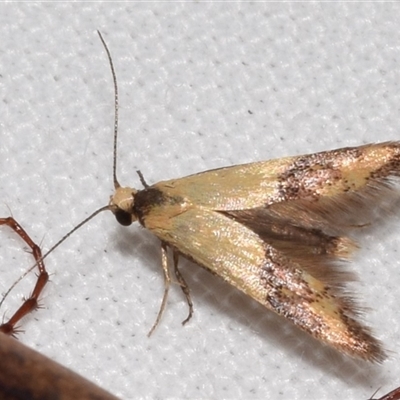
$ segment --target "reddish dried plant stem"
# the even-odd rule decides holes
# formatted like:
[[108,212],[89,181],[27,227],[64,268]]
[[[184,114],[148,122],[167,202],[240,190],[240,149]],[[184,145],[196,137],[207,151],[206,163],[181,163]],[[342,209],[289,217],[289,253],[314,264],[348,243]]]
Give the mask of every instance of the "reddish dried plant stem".
[[49,277],[42,259],[42,255],[40,247],[34,243],[27,233],[14,218],[10,217],[6,218],[0,218],[0,225],[6,225],[16,232],[26,243],[32,251],[32,254],[37,264],[39,273],[37,279],[37,281],[32,293],[29,298],[25,299],[23,303],[17,311],[12,316],[8,321],[0,325],[0,332],[10,335],[15,335],[18,331],[16,325],[22,318],[39,307],[38,299],[49,278]]
[[400,386],[389,393],[382,397],[375,400],[400,400]]

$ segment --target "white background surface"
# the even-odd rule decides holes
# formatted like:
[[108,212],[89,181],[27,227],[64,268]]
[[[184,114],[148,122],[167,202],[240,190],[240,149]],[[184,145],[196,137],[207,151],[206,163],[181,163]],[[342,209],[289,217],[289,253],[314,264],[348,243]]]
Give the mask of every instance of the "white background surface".
[[[400,4],[318,4],[296,3],[274,4],[93,3],[27,4],[1,4],[0,10],[0,215],[9,216],[8,208],[45,250],[94,209],[106,204],[112,191],[111,173],[112,151],[113,94],[109,66],[95,29],[102,31],[111,51],[117,72],[120,91],[120,142],[119,175],[121,183],[141,188],[135,170],[140,168],[149,184],[221,166],[385,140],[399,140],[400,70]],[[381,367],[341,357],[191,263],[183,262],[181,267],[192,291],[196,314],[184,329],[180,323],[187,315],[186,305],[177,286],[172,289],[164,319],[151,339],[146,336],[156,317],[163,289],[158,240],[136,225],[127,229],[119,227],[110,213],[98,216],[46,260],[52,276],[43,298],[44,309],[24,320],[21,341],[87,377],[121,398],[306,399],[367,399],[381,386],[380,396],[400,384],[400,311],[399,218],[389,226],[363,238],[362,249],[350,267],[360,275],[360,281],[354,287],[365,305],[371,308],[365,318],[393,355]],[[3,227],[0,231],[0,289],[5,291],[32,261],[16,236]],[[33,283],[27,279],[15,290],[0,313],[12,313]]]

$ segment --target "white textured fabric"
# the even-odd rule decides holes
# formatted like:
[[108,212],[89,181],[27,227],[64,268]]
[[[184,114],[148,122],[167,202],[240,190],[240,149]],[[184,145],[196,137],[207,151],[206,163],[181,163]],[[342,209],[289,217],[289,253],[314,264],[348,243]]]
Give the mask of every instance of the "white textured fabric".
[[[118,171],[121,184],[141,187],[135,171],[140,169],[149,183],[221,166],[372,142],[399,139],[400,69],[400,4],[210,3],[55,3],[0,4],[0,216],[12,213],[45,250],[94,209],[107,203],[112,190],[111,169],[112,157],[113,89],[108,63],[95,29],[101,30],[113,56],[120,90],[120,148]],[[158,240],[140,227],[120,228],[109,213],[97,217],[68,240],[45,262],[52,276],[41,303],[45,306],[23,322],[21,341],[78,372],[122,398],[292,399],[367,399],[381,386],[380,395],[400,384],[400,310],[399,219],[365,238],[363,248],[349,268],[359,273],[361,281],[352,285],[365,305],[371,308],[365,318],[388,349],[395,351],[389,360],[379,367],[341,357],[191,263],[182,261],[182,271],[191,287],[195,316],[183,329],[180,324],[188,310],[178,287],[173,286],[162,322],[150,340],[146,335],[154,321],[164,291]],[[2,292],[33,262],[16,237],[3,227],[0,231],[1,288]],[[23,281],[13,292],[0,313],[10,314],[31,289],[33,276]]]

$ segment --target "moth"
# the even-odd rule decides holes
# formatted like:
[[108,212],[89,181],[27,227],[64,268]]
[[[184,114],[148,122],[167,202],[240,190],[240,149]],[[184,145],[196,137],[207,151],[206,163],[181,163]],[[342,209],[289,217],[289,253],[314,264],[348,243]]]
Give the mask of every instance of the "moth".
[[[357,246],[350,233],[369,223],[369,219],[377,208],[383,207],[386,197],[395,193],[394,179],[400,175],[400,142],[380,143],[215,169],[177,179],[173,179],[149,185],[139,170],[138,174],[144,189],[120,186],[116,176],[118,108],[118,92],[115,73],[109,50],[99,32],[100,38],[106,50],[114,81],[115,99],[114,150],[113,175],[115,191],[108,204],[92,214],[57,243],[45,256],[36,259],[40,267],[44,258],[73,232],[99,212],[111,210],[120,224],[127,226],[137,221],[161,240],[161,262],[165,283],[164,294],[159,312],[151,333],[159,322],[166,303],[173,272],[186,298],[190,310],[184,324],[192,317],[193,309],[189,289],[178,267],[179,256],[187,258],[224,280],[270,310],[284,317],[320,341],[350,356],[374,362],[382,362],[386,355],[381,344],[357,318],[358,309],[344,288],[348,275],[337,262],[348,259]],[[172,254],[172,263],[168,256],[168,248]]]

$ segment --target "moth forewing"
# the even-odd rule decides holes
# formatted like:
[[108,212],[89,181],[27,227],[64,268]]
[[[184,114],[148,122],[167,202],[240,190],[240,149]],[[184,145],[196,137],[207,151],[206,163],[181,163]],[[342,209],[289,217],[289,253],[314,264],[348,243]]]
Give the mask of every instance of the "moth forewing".
[[[211,170],[183,178],[160,182],[139,191],[127,188],[118,188],[110,204],[115,213],[126,213],[131,221],[137,220],[174,250],[222,278],[266,307],[285,317],[314,337],[349,355],[372,361],[381,361],[386,357],[380,342],[373,337],[369,329],[356,320],[357,308],[343,290],[345,276],[334,262],[349,256],[357,245],[347,235],[356,227],[366,223],[368,211],[380,205],[380,194],[393,188],[388,178],[398,176],[400,171],[400,143],[388,142],[268,161]],[[126,195],[121,197],[122,189]]]

